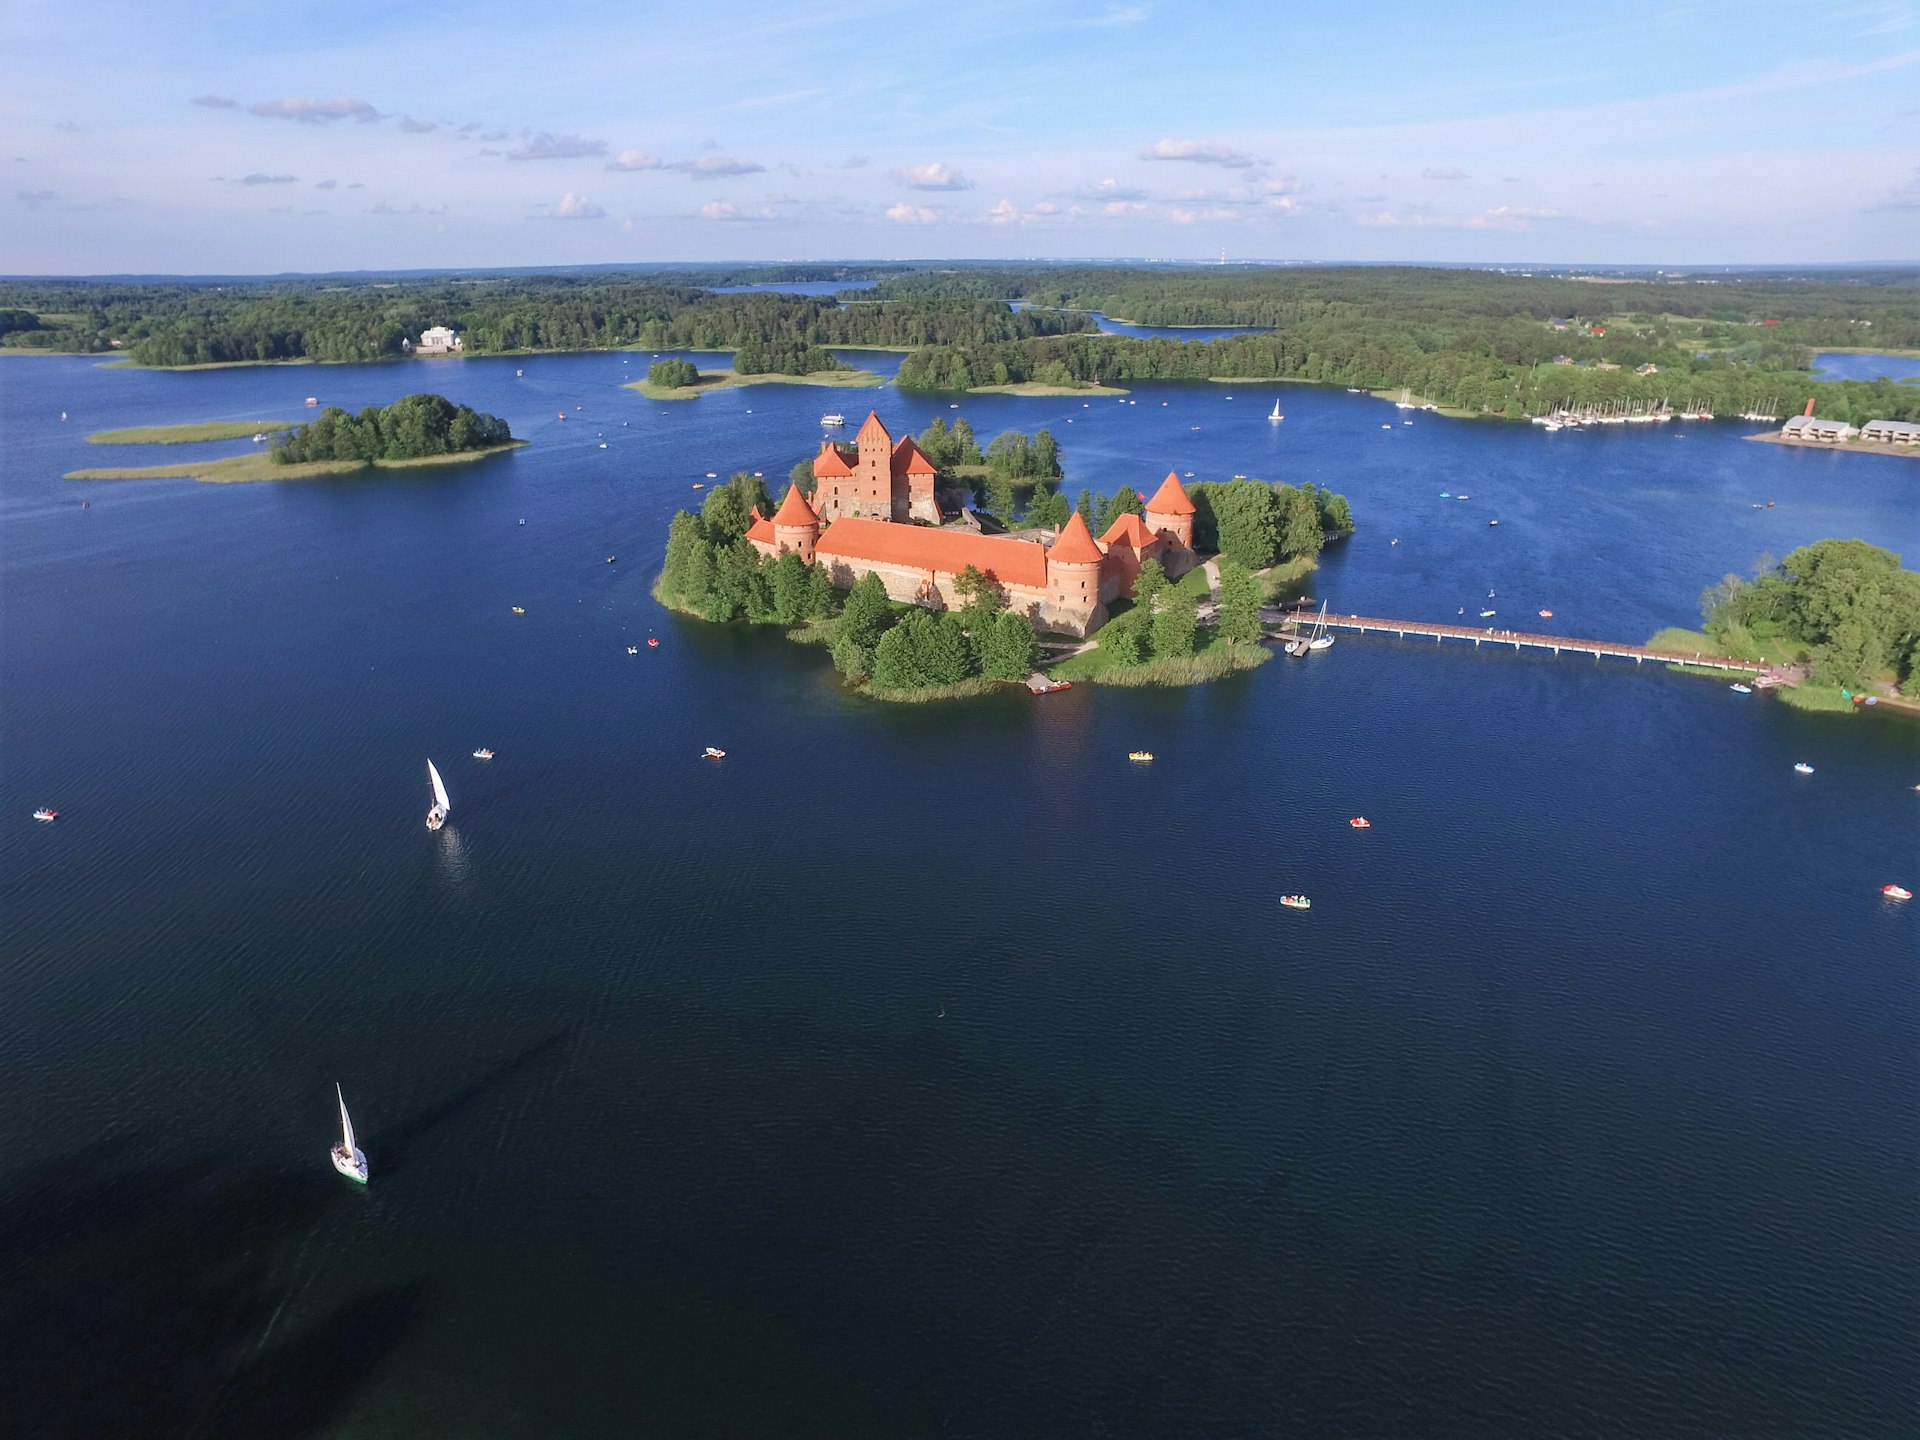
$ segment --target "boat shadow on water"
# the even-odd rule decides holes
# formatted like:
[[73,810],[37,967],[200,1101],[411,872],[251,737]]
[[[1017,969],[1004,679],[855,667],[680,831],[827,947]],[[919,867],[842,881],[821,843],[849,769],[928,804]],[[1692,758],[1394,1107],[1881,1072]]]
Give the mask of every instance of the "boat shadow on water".
[[140,1136],[120,1136],[25,1173],[0,1198],[0,1244],[10,1258],[0,1313],[10,1344],[0,1395],[9,1434],[45,1437],[210,1433],[295,1436],[317,1434],[338,1421],[416,1324],[429,1285],[423,1277],[377,1284],[276,1334],[276,1325],[298,1288],[298,1248],[338,1204],[339,1189],[287,1170],[227,1167],[212,1155],[189,1155],[128,1167],[127,1158],[146,1148]]
[[409,1120],[395,1126],[374,1131],[361,1128],[374,1182],[404,1173],[411,1153],[424,1135],[459,1115],[487,1092],[554,1053],[578,1029],[577,1025],[566,1025],[526,1047]]

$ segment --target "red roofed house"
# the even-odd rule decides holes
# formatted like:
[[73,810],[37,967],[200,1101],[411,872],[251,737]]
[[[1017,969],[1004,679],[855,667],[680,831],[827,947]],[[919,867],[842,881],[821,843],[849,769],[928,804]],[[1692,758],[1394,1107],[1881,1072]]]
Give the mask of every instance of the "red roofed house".
[[[938,525],[933,490],[934,468],[909,437],[895,444],[874,414],[861,429],[854,457],[827,441],[814,463],[816,486],[811,505],[793,486],[771,520],[754,511],[746,536],[759,552],[773,558],[792,550],[806,561],[826,565],[833,585],[847,589],[867,573],[878,574],[890,598],[938,610],[963,605],[954,584],[969,565],[995,580],[1005,590],[1009,607],[1027,614],[1039,629],[1085,636],[1105,623],[1109,602],[1130,593],[1143,561],[1156,558],[1174,578],[1198,563],[1192,545],[1195,507],[1172,472],[1147,504],[1145,517],[1123,515],[1098,543],[1076,512],[1049,546],[1035,537],[989,536]],[[902,523],[927,517],[936,525]]]

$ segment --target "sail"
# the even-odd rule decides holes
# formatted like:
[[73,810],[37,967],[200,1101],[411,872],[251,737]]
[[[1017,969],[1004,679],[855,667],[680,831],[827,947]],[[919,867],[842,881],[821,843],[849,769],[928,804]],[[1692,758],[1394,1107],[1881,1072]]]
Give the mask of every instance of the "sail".
[[441,778],[433,764],[429,759],[427,766],[436,803],[443,812],[450,812],[450,801]]
[[339,1085],[336,1083],[336,1093],[338,1098],[343,1134],[343,1146],[348,1155],[352,1156],[356,1149],[354,1133]]

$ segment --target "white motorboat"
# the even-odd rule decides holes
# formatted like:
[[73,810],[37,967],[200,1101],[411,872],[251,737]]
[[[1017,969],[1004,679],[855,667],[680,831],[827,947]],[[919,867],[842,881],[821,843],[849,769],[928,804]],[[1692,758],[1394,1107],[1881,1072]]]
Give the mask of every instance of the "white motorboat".
[[368,1162],[363,1152],[356,1146],[354,1132],[340,1087],[336,1083],[336,1091],[342,1128],[342,1141],[330,1151],[333,1165],[340,1174],[363,1185],[367,1183],[369,1175]]
[[472,757],[479,760],[490,760],[494,757],[494,753],[490,748],[482,747],[472,752]]
[[1810,775],[1814,773],[1814,767],[1805,762],[1796,762],[1792,769],[1797,773],[1805,775]]
[[434,803],[427,814],[426,825],[430,831],[437,831],[442,828],[450,812],[450,801],[440,775],[432,762],[428,759],[427,767],[434,799]]
[[1745,695],[1752,693],[1752,687],[1741,683],[1733,683],[1728,688],[1734,692]]

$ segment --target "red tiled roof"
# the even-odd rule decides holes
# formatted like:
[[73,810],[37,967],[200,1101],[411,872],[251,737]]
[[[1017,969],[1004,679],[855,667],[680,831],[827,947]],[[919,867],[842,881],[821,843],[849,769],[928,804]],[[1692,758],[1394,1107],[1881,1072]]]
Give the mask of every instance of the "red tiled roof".
[[1046,585],[1047,552],[1041,545],[1021,540],[854,517],[841,518],[824,532],[816,548],[817,557],[868,561],[956,575],[971,565],[1002,583],[1040,589]]
[[852,476],[854,471],[839,447],[831,441],[823,441],[820,452],[813,462],[815,477],[839,478]]
[[761,542],[771,545],[777,544],[772,522],[759,516],[756,509],[754,513],[755,517],[745,533],[748,540]]
[[1106,533],[1100,538],[1100,542],[1110,546],[1117,543],[1139,551],[1146,548],[1155,538],[1147,529],[1141,517],[1128,512],[1117,518]]
[[1146,504],[1145,508],[1148,512],[1166,514],[1195,514],[1196,509],[1176,474],[1170,470],[1168,475],[1154,495]]
[[918,446],[911,436],[905,436],[894,446],[891,459],[891,468],[894,474],[937,474],[937,468]]
[[883,442],[890,446],[892,442],[891,436],[877,416],[877,412],[871,411],[856,436],[856,442],[862,445],[866,443],[871,435],[876,435]]
[[1097,563],[1103,559],[1103,554],[1095,543],[1082,516],[1075,511],[1048,552],[1050,560],[1065,563]]
[[789,490],[772,522],[775,526],[792,527],[814,526],[818,524],[818,516],[802,495],[798,487],[794,484]]

